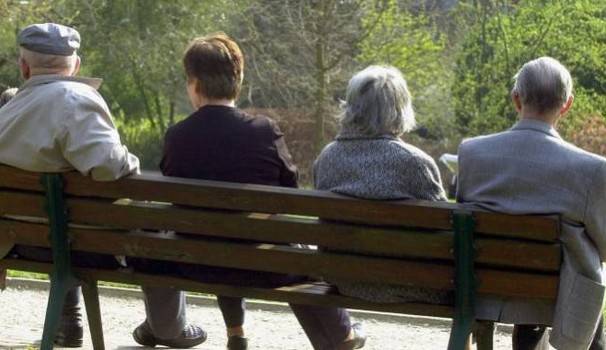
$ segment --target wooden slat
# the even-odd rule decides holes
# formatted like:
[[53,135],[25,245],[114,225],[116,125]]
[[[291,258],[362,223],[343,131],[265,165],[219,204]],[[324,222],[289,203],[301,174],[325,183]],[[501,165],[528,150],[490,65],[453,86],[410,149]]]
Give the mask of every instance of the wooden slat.
[[[108,254],[125,255],[237,268],[323,277],[327,278],[421,286],[438,289],[452,289],[453,270],[451,266],[394,259],[377,258],[318,252],[266,245],[253,246],[248,244],[199,240],[187,240],[180,236],[176,240],[173,234],[132,233],[96,230],[71,229],[70,233],[73,249]],[[512,297],[556,298],[558,276],[551,274],[528,273],[478,268],[476,272],[480,281],[478,292]],[[5,225],[0,232],[14,230],[17,244],[41,246],[49,245],[44,233],[45,226],[33,224],[7,230]]]
[[[336,294],[333,288],[321,283],[309,283],[270,289],[255,288],[203,283],[178,278],[121,271],[112,271],[97,269],[91,269],[75,268],[76,272],[80,278],[88,280],[99,280],[111,282],[124,283],[156,287],[170,287],[182,290],[228,296],[242,297],[300,304],[326,306],[337,306],[356,309],[395,313],[441,317],[452,317],[453,312],[451,306],[420,304],[422,303],[394,303],[384,304],[367,302],[359,299]],[[10,259],[0,260],[0,267],[25,271],[48,273],[52,270],[53,265],[22,260]]]
[[46,217],[46,213],[44,209],[45,203],[45,197],[41,194],[35,194],[16,192],[0,191],[0,215],[14,215],[38,217],[42,218]]
[[[116,228],[133,229],[142,228],[204,234],[212,236],[247,239],[270,243],[301,243],[321,246],[327,248],[397,257],[452,260],[452,232],[420,232],[328,222],[321,222],[317,219],[288,217],[276,215],[258,215],[245,213],[221,211],[204,211],[159,204],[132,203],[128,205],[115,205],[105,201],[82,199],[69,199],[68,204],[72,222],[103,226],[109,223]],[[477,241],[478,252],[477,263],[495,266],[510,267],[544,271],[558,271],[561,259],[559,245],[509,240],[497,240],[479,237]],[[43,216],[42,205],[43,199],[39,194],[0,192],[0,212],[32,216]]]
[[480,266],[487,265],[506,268],[515,268],[525,270],[533,270],[549,272],[556,272],[560,270],[562,256],[561,245],[556,243],[539,243],[527,241],[519,241],[508,239],[491,239],[477,236],[474,243],[476,247],[476,254],[475,263]]
[[[222,211],[202,211],[167,205],[135,203],[127,205],[113,205],[98,201],[73,199],[68,201],[72,221],[98,225],[110,224],[120,228],[133,229],[142,228],[202,234],[223,237],[248,239],[272,243],[302,243],[343,250],[358,251],[390,256],[403,257],[442,259],[452,260],[452,233],[440,232],[417,232],[409,230],[403,231],[322,221],[311,218],[298,218],[279,216],[268,216]],[[559,245],[479,238],[477,262],[498,266],[524,268],[547,271],[558,271],[561,259]]]
[[[66,173],[66,192],[72,195],[108,198],[128,198],[136,200],[160,201],[193,206],[270,213],[282,213],[321,217],[327,219],[382,225],[418,227],[436,229],[451,229],[451,212],[459,207],[455,204],[420,201],[390,202],[359,200],[320,191],[300,190],[266,186],[171,178],[149,173],[131,177],[112,182],[95,182],[76,173]],[[558,238],[559,223],[557,218],[548,216],[515,216],[485,212],[477,215],[477,231],[498,236],[523,238],[542,241],[553,241]],[[0,187],[41,190],[37,174],[0,166]]]

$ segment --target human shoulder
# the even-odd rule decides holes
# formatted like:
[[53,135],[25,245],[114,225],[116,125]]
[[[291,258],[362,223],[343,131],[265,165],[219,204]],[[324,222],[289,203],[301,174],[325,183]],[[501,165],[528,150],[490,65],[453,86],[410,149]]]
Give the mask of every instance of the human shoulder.
[[281,129],[278,121],[275,119],[265,114],[261,113],[250,113],[246,111],[240,109],[236,109],[237,112],[241,120],[252,127],[255,132],[269,137],[273,140],[284,136],[284,133]]
[[565,158],[570,160],[570,162],[575,163],[571,166],[575,169],[580,170],[586,169],[585,170],[591,172],[597,171],[604,175],[606,172],[606,158],[600,155],[590,152],[564,140],[560,141],[562,152],[566,152]]
[[422,166],[433,167],[437,166],[434,160],[431,156],[421,149],[400,139],[395,140],[391,140],[386,144],[393,153],[394,151],[398,161],[403,162],[413,162]]
[[467,151],[473,151],[477,149],[484,149],[491,146],[499,143],[510,136],[511,130],[486,135],[482,135],[464,139],[459,146],[459,150],[458,154],[464,153]]
[[110,116],[110,111],[106,102],[99,92],[93,87],[87,84],[75,81],[59,81],[52,84],[53,86],[51,90],[53,95],[59,100],[63,100],[67,109],[82,110],[82,111],[91,110]]

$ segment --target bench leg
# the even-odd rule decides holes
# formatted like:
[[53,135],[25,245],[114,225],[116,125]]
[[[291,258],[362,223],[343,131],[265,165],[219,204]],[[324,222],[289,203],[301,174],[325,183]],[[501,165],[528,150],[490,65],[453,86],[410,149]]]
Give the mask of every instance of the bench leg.
[[493,350],[493,346],[494,330],[495,329],[494,322],[488,321],[480,321],[475,324],[473,328],[473,332],[476,340],[477,346],[477,350]]
[[49,219],[50,237],[53,259],[53,270],[51,274],[51,285],[49,296],[41,346],[41,350],[52,350],[55,336],[62,318],[63,307],[65,303],[65,298],[70,288],[78,284],[77,280],[72,273],[70,251],[68,233],[68,219],[67,208],[63,194],[63,181],[60,174],[43,174],[40,181],[45,189],[45,208]]
[[61,321],[65,299],[68,291],[74,285],[72,279],[61,279],[51,278],[51,284],[45,320],[41,345],[41,350],[52,350],[55,336]]
[[455,265],[455,311],[452,328],[449,341],[448,350],[463,350],[469,348],[469,340],[474,320],[475,292],[474,259],[475,252],[473,244],[474,220],[471,214],[467,212],[453,212],[454,245]]
[[104,350],[104,343],[102,323],[99,301],[98,289],[96,281],[88,281],[83,284],[82,288],[87,314],[88,321],[93,347],[96,350]]

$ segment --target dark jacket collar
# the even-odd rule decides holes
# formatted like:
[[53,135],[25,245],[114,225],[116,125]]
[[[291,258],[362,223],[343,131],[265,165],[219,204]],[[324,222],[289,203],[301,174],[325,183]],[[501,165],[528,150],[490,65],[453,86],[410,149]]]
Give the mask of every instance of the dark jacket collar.
[[540,132],[557,138],[562,139],[560,135],[551,124],[541,121],[534,119],[521,119],[510,129],[514,131],[517,130],[530,130]]

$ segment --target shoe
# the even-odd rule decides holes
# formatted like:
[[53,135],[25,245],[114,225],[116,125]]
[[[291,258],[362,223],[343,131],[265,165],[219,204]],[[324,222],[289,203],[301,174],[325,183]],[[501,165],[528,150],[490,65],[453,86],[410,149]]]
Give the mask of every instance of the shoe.
[[354,333],[354,338],[350,340],[343,342],[336,350],[350,350],[363,348],[365,344],[367,337],[360,323],[356,323],[352,325],[352,329]]
[[228,339],[227,348],[229,350],[247,350],[248,346],[248,339],[244,337],[235,335],[234,336],[230,336]]
[[199,327],[194,325],[186,325],[180,336],[172,339],[161,339],[154,336],[147,322],[144,322],[133,331],[133,338],[138,344],[149,347],[154,347],[157,345],[161,345],[173,348],[178,348],[182,349],[194,347],[206,341],[207,335],[205,331]]
[[74,348],[82,347],[83,343],[83,332],[82,315],[79,307],[66,307],[63,312],[60,324],[54,339],[54,344],[59,347]]
[[68,328],[61,327],[55,335],[54,344],[59,347],[72,348],[77,348],[82,347],[83,343],[83,329],[82,325]]

